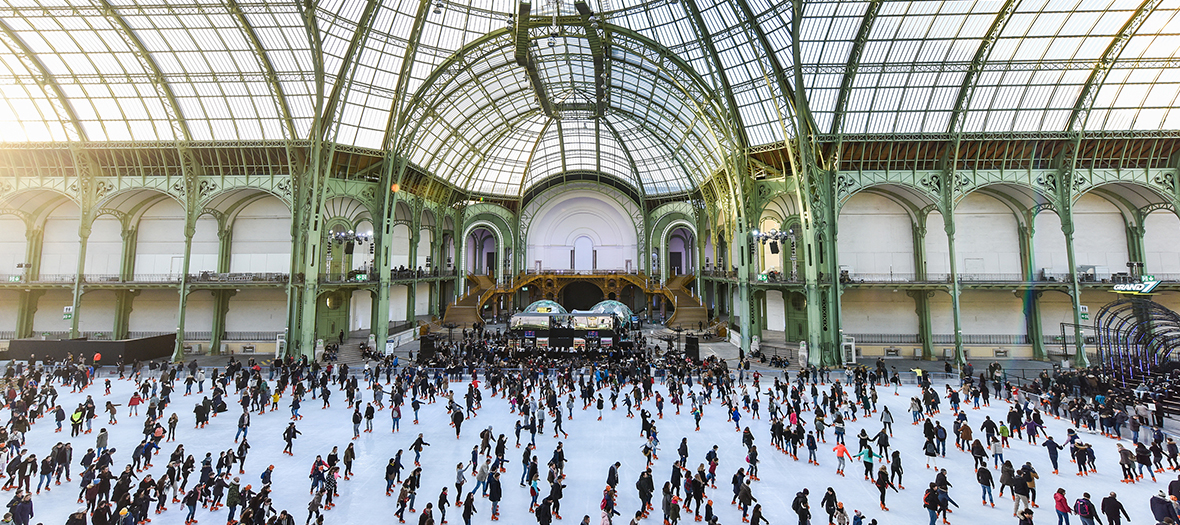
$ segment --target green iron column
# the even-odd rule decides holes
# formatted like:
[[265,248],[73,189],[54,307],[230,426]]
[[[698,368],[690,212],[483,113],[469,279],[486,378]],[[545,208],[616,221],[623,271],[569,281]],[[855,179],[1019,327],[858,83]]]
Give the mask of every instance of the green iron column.
[[70,330],[70,338],[79,338],[80,305],[83,293],[83,284],[85,280],[85,264],[88,240],[91,230],[92,225],[88,213],[83,213],[79,229],[79,245],[78,258],[74,283],[72,303],[73,307],[73,311]]
[[182,362],[184,358],[185,321],[187,308],[188,291],[188,275],[190,267],[193,235],[195,235],[196,219],[194,210],[187,210],[184,231],[184,247],[180,279],[178,288],[179,300],[177,319],[176,340],[173,356],[173,362]]
[[130,316],[133,310],[133,305],[134,299],[141,293],[137,290],[117,290],[115,297],[115,317],[113,329],[113,339],[119,340],[129,338],[129,326]]
[[407,265],[411,272],[412,277],[407,287],[406,322],[414,322],[416,315],[416,294],[418,281],[417,276],[417,249],[420,238],[420,232],[418,227],[411,225],[412,232],[409,240],[408,257],[409,264]]
[[1060,216],[1062,224],[1061,228],[1065,238],[1068,265],[1070,270],[1070,295],[1072,304],[1075,341],[1075,354],[1073,358],[1073,363],[1076,367],[1084,368],[1089,366],[1089,360],[1085,353],[1080,304],[1081,287],[1077,273],[1077,267],[1074,244],[1075,227],[1072,215],[1072,204],[1068,195],[1063,199]]
[[[213,313],[211,337],[211,351],[219,350],[225,333],[226,321],[229,309],[230,298],[236,293],[232,290],[218,289],[212,291],[213,295]],[[232,229],[229,225],[222,225],[218,232],[218,240],[219,244],[216,271],[220,273],[228,273],[231,267]]]
[[954,364],[959,365],[966,363],[963,345],[960,298],[961,290],[957,268],[957,259],[955,243],[955,224],[953,214],[953,203],[943,209],[944,229],[948,238],[949,265],[951,280],[950,294],[951,294],[954,335]]
[[442,276],[442,270],[446,267],[441,264],[442,259],[441,255],[441,235],[436,231],[432,236],[432,240],[430,244],[430,258],[431,264],[430,273],[431,277],[430,282],[430,298],[429,315],[436,319],[439,315],[441,298],[441,280],[438,276]]
[[1145,235],[1145,227],[1143,223],[1144,217],[1139,217],[1136,224],[1127,223],[1126,228],[1126,237],[1128,249],[1128,258],[1130,262],[1136,262],[1143,263],[1142,273],[1147,275],[1146,260]]
[[[1040,293],[1030,284],[1025,284],[1022,291],[1021,295],[1028,336],[1032,347],[1033,359],[1038,360],[1046,360],[1046,355],[1044,345],[1043,330],[1039,302]],[[1023,279],[1024,283],[1033,283],[1036,279],[1035,275],[1036,267],[1034,241],[1035,232],[1034,223],[1035,216],[1029,216],[1026,225],[1018,226],[1018,237],[1021,256]]]
[[[383,349],[389,334],[390,312],[390,296],[392,265],[392,229],[393,225],[391,217],[386,216],[384,224],[374,228],[374,270],[378,276],[378,283],[371,307],[371,316],[370,329],[378,347]],[[384,209],[391,213],[396,209],[398,194],[392,191],[383,193],[385,201]]]
[[[18,304],[16,330],[16,337],[21,338],[32,337],[34,319],[40,297],[44,295],[44,290],[31,290],[21,291],[18,297]],[[24,277],[25,282],[31,282],[39,279],[44,235],[44,230],[40,228],[31,228],[26,230],[26,243],[25,262],[29,265],[25,268]]]
[[[915,310],[919,323],[919,338],[922,352],[921,356],[922,360],[934,360],[932,316],[930,305],[932,294],[926,290],[911,290],[906,293],[915,300]],[[928,280],[927,267],[927,255],[925,242],[927,231],[926,225],[913,224],[911,229],[913,246],[915,275],[915,282],[924,282]],[[924,221],[925,217],[919,219]]]
[[29,266],[25,268],[24,277],[25,282],[31,282],[39,279],[42,255],[44,235],[44,230],[41,228],[33,228],[26,231],[26,242],[25,263]]
[[[115,299],[116,303],[113,331],[113,339],[127,339],[129,334],[130,318],[133,308],[133,300],[140,292],[129,290],[117,290]],[[122,242],[120,268],[120,281],[125,282],[134,282],[134,275],[137,239],[137,228],[131,225],[125,224],[121,233]]]
[[16,334],[16,338],[26,338],[33,337],[34,333],[34,322],[35,314],[38,308],[39,299],[44,295],[45,290],[37,289],[31,289],[26,291],[21,291],[18,295]]

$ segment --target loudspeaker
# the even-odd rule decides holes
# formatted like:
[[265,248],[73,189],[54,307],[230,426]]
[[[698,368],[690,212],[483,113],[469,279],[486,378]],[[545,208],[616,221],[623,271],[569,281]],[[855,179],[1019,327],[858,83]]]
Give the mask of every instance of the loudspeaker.
[[769,246],[771,254],[778,254],[780,250],[777,241],[770,241]]
[[434,357],[435,353],[435,338],[431,335],[419,339],[420,345],[419,344],[418,362],[421,363],[428,361]]
[[352,242],[346,242],[344,246],[344,254],[348,254],[350,255],[354,253],[355,244]]
[[699,361],[700,359],[699,338],[695,336],[686,336],[685,351],[687,357],[695,361]]

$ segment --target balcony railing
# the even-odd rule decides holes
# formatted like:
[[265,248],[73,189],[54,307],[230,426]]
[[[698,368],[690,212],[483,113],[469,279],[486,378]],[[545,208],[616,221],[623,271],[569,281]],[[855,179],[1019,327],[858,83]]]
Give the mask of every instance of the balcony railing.
[[[986,334],[964,334],[962,338],[964,344],[979,345],[1026,345],[1031,344],[1027,335]],[[848,334],[855,339],[856,344],[922,344],[918,334]],[[953,345],[956,337],[952,334],[933,334],[930,343],[937,345]]]
[[[320,282],[329,283],[365,283],[380,282],[378,272],[355,270],[344,274],[337,272],[319,274]],[[453,269],[445,270],[437,269],[428,271],[424,270],[392,269],[390,277],[393,281],[446,277],[454,277],[457,272]]]
[[245,341],[249,342],[254,341],[275,341],[277,337],[283,334],[283,332],[265,331],[233,331],[224,333],[223,341]]

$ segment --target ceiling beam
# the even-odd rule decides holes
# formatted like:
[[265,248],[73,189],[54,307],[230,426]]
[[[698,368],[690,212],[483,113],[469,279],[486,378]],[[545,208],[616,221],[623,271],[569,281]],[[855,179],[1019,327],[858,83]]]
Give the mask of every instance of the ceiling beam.
[[297,139],[297,133],[289,105],[270,58],[256,31],[249,22],[243,10],[236,0],[225,0],[226,8],[238,23],[260,65],[265,70],[265,79],[285,124],[286,138],[291,139]]
[[0,38],[26,69],[35,76],[36,82],[40,87],[53,108],[58,119],[61,123],[68,140],[72,142],[89,141],[87,134],[71,104],[52,74],[36,55],[28,47],[2,18],[0,18]]
[[733,132],[740,148],[745,148],[749,143],[746,133],[746,129],[736,102],[731,85],[725,72],[725,67],[720,59],[714,43],[695,0],[685,0],[683,3],[687,12],[694,22],[694,26],[699,32],[700,38],[713,64],[714,69],[722,85],[722,90],[729,109],[728,113],[735,124]]
[[325,100],[316,125],[313,131],[313,140],[322,140],[326,138],[330,126],[334,125],[338,129],[339,125],[338,116],[340,112],[341,102],[346,85],[351,85],[354,76],[348,73],[355,70],[356,64],[360,62],[355,59],[363,41],[367,38],[378,2],[378,0],[368,0],[357,22],[357,26],[348,46],[342,56],[340,68],[336,76],[331,92]]
[[544,83],[540,76],[534,56],[531,51],[532,40],[529,33],[531,18],[530,20],[531,3],[522,0],[519,4],[514,36],[515,40],[515,60],[518,65],[525,68],[529,82],[539,105],[544,115],[551,118],[554,116],[554,110],[545,88]]
[[1098,92],[1104,84],[1113,66],[1131,39],[1160,4],[1162,0],[1144,0],[1132,15],[1116,34],[1102,55],[1096,62],[1073,107],[1070,118],[1065,130],[1069,132],[1081,133],[1084,129]]
[[132,54],[143,69],[151,73],[151,83],[163,103],[162,105],[169,119],[175,140],[191,141],[192,137],[189,128],[174,94],[165,76],[147,48],[118,12],[116,8],[110,4],[108,0],[90,0],[97,4],[103,14],[114,26],[118,35],[133,52]]
[[[871,0],[868,4],[860,25],[843,72],[843,76],[837,98],[833,120],[830,133],[838,136],[842,131],[846,111],[855,77],[859,69],[864,49],[867,43],[878,12],[883,0]],[[835,147],[832,152],[834,157],[839,157],[839,148]],[[797,63],[795,67],[801,67]]]
[[609,53],[605,34],[600,34],[599,29],[600,24],[592,18],[594,14],[585,0],[576,0],[574,4],[582,20],[582,25],[585,31],[587,40],[592,52],[592,61],[594,66],[595,84],[595,117],[604,117],[608,102],[609,93],[607,89],[609,71],[606,65],[606,58]]

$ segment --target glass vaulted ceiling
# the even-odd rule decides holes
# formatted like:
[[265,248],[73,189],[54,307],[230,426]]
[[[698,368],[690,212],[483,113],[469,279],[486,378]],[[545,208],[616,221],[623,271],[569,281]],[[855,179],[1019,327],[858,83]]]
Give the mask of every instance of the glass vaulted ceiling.
[[[349,146],[380,149],[395,145],[436,175],[472,192],[515,196],[537,181],[565,172],[593,171],[627,181],[649,196],[686,191],[720,167],[729,148],[770,144],[789,138],[796,124],[781,87],[793,88],[798,66],[817,132],[853,135],[1043,132],[1083,129],[1089,131],[1180,129],[1180,15],[1180,0],[809,1],[804,4],[796,65],[791,46],[792,5],[768,0],[590,0],[590,8],[607,22],[657,44],[660,50],[607,41],[607,110],[600,115],[569,110],[595,101],[593,45],[568,23],[555,46],[533,47],[539,74],[550,99],[568,110],[557,116],[541,112],[528,76],[514,61],[512,45],[462,66],[465,77],[441,86],[424,85],[432,73],[457,52],[493,31],[505,29],[518,4],[508,0],[447,0],[426,9],[419,41],[409,42],[419,0],[234,1],[230,0],[0,0],[0,141],[253,141],[309,138],[318,110],[333,119],[325,124],[325,138]],[[451,90],[436,111],[455,120],[427,123],[404,145],[390,134],[391,115],[408,105],[394,94],[402,79],[408,95],[432,89]],[[717,99],[694,100],[653,56],[674,52]],[[336,87],[341,107],[330,113],[320,106]],[[533,15],[552,15],[552,4],[537,0]],[[561,15],[575,15],[572,1],[562,0]],[[373,12],[368,28],[358,26],[370,4]],[[544,28],[531,34],[539,42],[548,39]],[[1092,110],[1083,94],[1092,92]]]

